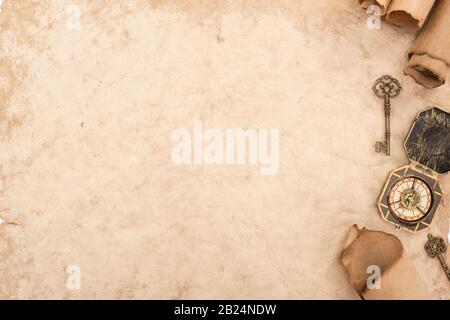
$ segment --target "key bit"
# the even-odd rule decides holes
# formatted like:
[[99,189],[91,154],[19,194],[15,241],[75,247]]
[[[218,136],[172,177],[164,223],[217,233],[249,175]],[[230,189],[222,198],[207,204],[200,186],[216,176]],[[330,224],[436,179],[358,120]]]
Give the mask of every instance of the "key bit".
[[426,244],[425,245],[425,249],[429,257],[434,258],[438,257],[439,260],[441,265],[445,272],[449,281],[450,281],[450,270],[445,260],[444,256],[447,250],[447,247],[443,239],[439,237],[435,237],[431,234],[428,234],[428,240]]
[[381,153],[385,153],[388,157],[390,154],[390,136],[391,138],[390,125],[391,99],[397,97],[402,89],[400,83],[396,79],[389,75],[385,75],[380,78],[376,80],[372,88],[376,96],[384,99],[385,119],[385,141],[381,142],[380,141],[376,142],[375,147],[376,152]]

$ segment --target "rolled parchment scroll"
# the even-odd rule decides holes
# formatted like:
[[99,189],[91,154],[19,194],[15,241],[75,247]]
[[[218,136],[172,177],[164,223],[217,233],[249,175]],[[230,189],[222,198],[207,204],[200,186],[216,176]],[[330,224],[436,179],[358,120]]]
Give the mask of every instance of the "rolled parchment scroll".
[[371,5],[376,5],[380,7],[380,11],[387,21],[395,25],[414,30],[422,29],[419,35],[409,53],[409,61],[404,71],[406,75],[411,76],[418,83],[429,89],[438,87],[444,84],[449,73],[450,61],[450,0],[359,0],[360,7],[367,9]]
[[389,23],[412,30],[417,30],[421,28],[425,22],[436,0],[359,0],[360,6],[365,9],[372,5],[377,5],[380,9],[380,14],[386,17],[386,19]]
[[405,70],[405,74],[409,75],[415,79],[418,83],[428,88],[435,88],[445,83],[449,71],[450,61],[450,1],[446,0],[438,0],[430,18],[425,25],[415,42],[409,53],[410,59]]
[[393,0],[390,5],[388,9],[386,19],[389,23],[412,30],[417,30],[421,28],[425,22],[436,0]]
[[[418,274],[414,266],[410,260],[405,254],[401,243],[399,239],[393,235],[378,231],[372,231],[364,229],[359,229],[355,224],[350,232],[340,259],[347,273],[349,279],[352,285],[362,299],[369,300],[388,300],[395,299],[402,300],[409,299],[413,300],[424,299],[432,299],[425,284]],[[377,285],[373,285],[371,277],[375,274],[377,267],[380,272]]]

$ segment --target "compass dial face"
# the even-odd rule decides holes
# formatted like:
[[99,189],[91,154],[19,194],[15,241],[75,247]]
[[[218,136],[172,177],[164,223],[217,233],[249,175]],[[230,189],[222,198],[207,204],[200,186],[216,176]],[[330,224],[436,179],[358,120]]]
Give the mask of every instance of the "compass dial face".
[[404,178],[396,182],[391,189],[388,196],[388,203],[390,211],[398,218],[404,221],[410,222],[414,222],[419,220],[426,216],[430,210],[432,203],[432,194],[431,189],[422,179],[415,177],[407,177],[409,178]]

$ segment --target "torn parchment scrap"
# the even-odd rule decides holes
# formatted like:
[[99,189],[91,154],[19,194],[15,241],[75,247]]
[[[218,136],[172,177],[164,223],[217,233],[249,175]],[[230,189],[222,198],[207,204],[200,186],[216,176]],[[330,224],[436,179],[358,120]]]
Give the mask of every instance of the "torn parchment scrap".
[[[419,299],[432,299],[425,284],[418,274],[414,266],[410,260],[405,254],[401,243],[399,239],[393,235],[378,231],[373,231],[365,229],[359,229],[357,225],[354,225],[350,232],[340,259],[345,269],[351,283],[354,288],[361,297],[366,300],[384,300],[397,299],[401,300],[410,299],[414,300]],[[372,287],[368,286],[368,280],[371,275],[368,271],[373,267],[379,268],[380,272],[379,283],[379,287]]]

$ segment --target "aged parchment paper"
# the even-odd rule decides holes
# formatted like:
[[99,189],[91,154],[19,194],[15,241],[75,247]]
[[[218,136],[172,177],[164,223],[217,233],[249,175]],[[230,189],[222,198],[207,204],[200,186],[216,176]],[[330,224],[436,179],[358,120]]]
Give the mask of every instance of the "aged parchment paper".
[[[389,171],[409,162],[401,145],[417,113],[432,104],[450,112],[448,85],[429,92],[415,85],[412,79],[402,75],[406,50],[412,43],[414,36],[385,25],[382,30],[367,30],[365,12],[356,7],[354,0],[200,1],[4,0],[0,17],[0,105],[1,149],[0,218],[6,222],[0,225],[0,297],[5,299],[158,298],[185,299],[282,298],[358,299],[338,260],[350,226],[355,223],[377,231],[396,232],[379,218],[375,204]],[[277,176],[261,176],[256,166],[175,166],[171,161],[171,133],[178,128],[191,128],[196,119],[211,128],[280,128],[280,170]],[[414,234],[396,233],[434,299],[449,299],[449,285],[437,261],[430,261],[423,249],[427,234]],[[373,144],[384,136],[383,102],[373,96],[370,88],[375,79],[386,72],[398,77],[405,89],[392,105],[392,157],[375,154]],[[433,234],[448,234],[448,200],[444,201],[433,224]],[[78,266],[81,273],[81,288],[68,285],[70,266]],[[449,176],[441,178],[445,193],[450,194]]]

